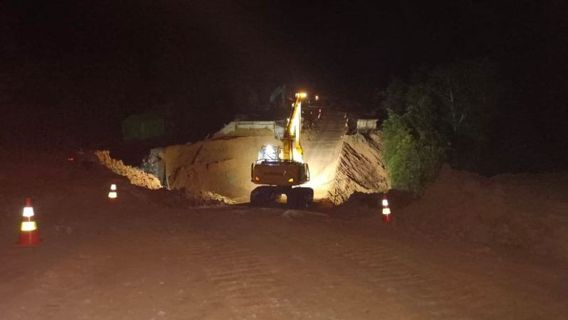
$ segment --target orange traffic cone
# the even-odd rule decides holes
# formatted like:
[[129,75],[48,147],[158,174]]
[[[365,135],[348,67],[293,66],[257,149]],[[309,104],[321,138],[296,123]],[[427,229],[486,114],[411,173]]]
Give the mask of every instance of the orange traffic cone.
[[116,184],[111,184],[110,187],[110,191],[108,193],[108,199],[111,201],[116,201],[118,197],[117,186]]
[[386,194],[383,195],[382,204],[382,212],[383,220],[385,223],[389,223],[392,221],[391,212]]
[[25,206],[22,213],[23,219],[20,230],[19,245],[24,246],[35,246],[39,244],[39,234],[36,222],[34,220],[34,210],[31,203],[31,198],[26,198]]

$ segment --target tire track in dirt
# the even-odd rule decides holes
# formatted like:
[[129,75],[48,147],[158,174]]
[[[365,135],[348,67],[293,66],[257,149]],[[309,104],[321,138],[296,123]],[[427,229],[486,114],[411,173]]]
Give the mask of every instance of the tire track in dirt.
[[62,258],[46,261],[47,259],[43,257],[46,266],[41,266],[36,270],[32,272],[28,272],[26,276],[16,280],[11,286],[16,285],[19,289],[13,291],[18,293],[9,304],[17,307],[8,309],[9,311],[4,316],[8,319],[32,319],[39,318],[48,320],[51,319],[60,319],[67,307],[75,301],[75,295],[71,292],[76,292],[81,291],[86,282],[82,281],[77,282],[77,277],[86,273],[82,265],[85,260],[84,256],[73,256],[70,258]]
[[[514,307],[515,298],[502,299],[508,295],[508,288],[502,288],[487,279],[471,276],[427,260],[428,256],[417,248],[409,248],[399,242],[377,234],[366,236],[350,234],[335,230],[320,230],[316,232],[304,230],[303,234],[310,234],[309,238],[305,238],[296,246],[305,248],[307,243],[315,250],[309,258],[315,261],[319,260],[326,261],[326,265],[332,268],[335,276],[356,286],[365,287],[369,293],[382,299],[383,305],[372,307],[388,318],[391,314],[395,319],[398,312],[405,312],[405,318],[428,319],[493,319],[496,314],[507,316],[508,307],[504,303]],[[390,302],[389,306],[383,304]]]
[[[352,267],[354,272],[367,281],[369,285],[376,286],[385,290],[391,294],[422,318],[443,319],[482,319],[511,318],[511,312],[519,308],[519,302],[524,300],[522,296],[517,294],[509,288],[493,282],[489,279],[463,273],[442,265],[438,265],[426,260],[419,260],[425,255],[409,251],[398,244],[389,241],[373,242],[361,237],[352,237],[340,246],[327,246],[338,263],[349,263]],[[538,304],[528,301],[528,310],[538,310]],[[532,315],[526,315],[522,318],[530,319]]]
[[290,303],[282,294],[286,284],[279,280],[277,275],[270,271],[270,267],[261,261],[252,250],[232,244],[228,240],[212,239],[194,246],[190,249],[194,258],[202,261],[202,265],[207,279],[213,286],[214,290],[210,299],[219,300],[228,306],[236,319],[286,318],[290,318],[292,310]]
[[[357,247],[350,247],[348,251],[341,250],[338,252],[340,259],[345,259],[352,263],[357,273],[364,273],[370,281],[395,296],[399,296],[404,297],[406,305],[410,302],[412,308],[421,313],[425,313],[440,318],[456,319],[459,315],[447,306],[441,304],[446,296],[444,290],[440,290],[435,283],[436,280],[431,279],[431,274],[426,274],[422,271],[410,266],[409,262],[394,249],[385,247]],[[407,294],[410,288],[412,288],[412,294]]]

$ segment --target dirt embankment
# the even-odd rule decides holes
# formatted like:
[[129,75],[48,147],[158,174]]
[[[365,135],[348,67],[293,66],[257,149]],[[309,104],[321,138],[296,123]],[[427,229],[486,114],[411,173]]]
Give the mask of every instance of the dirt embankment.
[[164,148],[162,158],[165,165],[166,176],[169,188],[176,190],[184,190],[189,199],[208,201],[219,201],[227,203],[239,203],[248,201],[250,193],[256,186],[250,180],[250,166],[256,159],[261,146],[265,144],[274,144],[279,142],[270,135],[262,135],[258,136],[233,136],[219,137],[190,144],[169,146]]
[[551,254],[568,258],[568,178],[568,174],[546,175],[504,175],[488,178],[471,173],[454,170],[444,166],[438,179],[426,191],[422,198],[396,213],[400,224],[413,230],[437,238],[461,239],[486,244],[496,244],[516,247],[542,254]]
[[340,204],[348,200],[351,195],[355,193],[368,193],[366,194],[385,192],[389,189],[389,185],[386,168],[382,159],[382,148],[381,137],[379,133],[371,133],[367,135],[357,134],[344,136],[337,169],[333,185],[329,192],[329,199],[335,204]]
[[98,159],[101,164],[108,168],[115,173],[119,175],[124,176],[128,178],[131,184],[143,187],[154,190],[162,188],[162,186],[158,178],[151,174],[145,172],[140,169],[130,166],[126,165],[120,160],[114,159],[110,156],[110,152],[105,150],[99,150],[94,153]]

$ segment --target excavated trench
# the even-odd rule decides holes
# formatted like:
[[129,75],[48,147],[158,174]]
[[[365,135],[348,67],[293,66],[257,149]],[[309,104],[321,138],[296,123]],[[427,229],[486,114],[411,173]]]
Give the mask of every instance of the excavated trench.
[[[247,129],[241,128],[230,132],[224,129],[212,138],[184,145],[174,145],[152,150],[140,169],[125,165],[120,161],[111,158],[108,152],[96,152],[100,161],[116,173],[127,177],[133,184],[152,189],[165,187],[170,190],[180,190],[194,204],[217,202],[231,204],[248,203],[251,191],[257,186],[250,181],[250,166],[255,161],[260,147],[265,144],[278,144],[279,140],[275,138],[275,130],[253,128]],[[305,152],[304,159],[310,165],[311,179],[305,186],[313,188],[316,201],[327,200],[336,205],[343,203],[354,193],[363,193],[370,194],[388,191],[389,185],[381,154],[382,145],[380,131],[368,132],[364,134],[345,135],[345,121],[341,112],[329,113],[313,127],[303,132],[302,142]]]

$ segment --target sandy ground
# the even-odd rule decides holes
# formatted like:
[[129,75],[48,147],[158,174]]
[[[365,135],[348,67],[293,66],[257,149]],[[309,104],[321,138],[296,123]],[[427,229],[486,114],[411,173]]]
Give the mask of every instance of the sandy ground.
[[[447,241],[411,232],[403,223],[396,223],[384,225],[374,208],[352,205],[334,209],[314,209],[310,211],[292,211],[281,208],[251,208],[240,206],[189,208],[177,193],[141,189],[99,167],[88,168],[66,161],[64,155],[3,158],[0,174],[0,319],[362,319],[568,319],[568,263],[553,256],[530,254],[523,249],[455,240]],[[43,241],[37,248],[22,248],[15,245],[23,200],[27,195],[33,198]],[[119,203],[110,203],[105,199],[110,182],[119,183]]]

